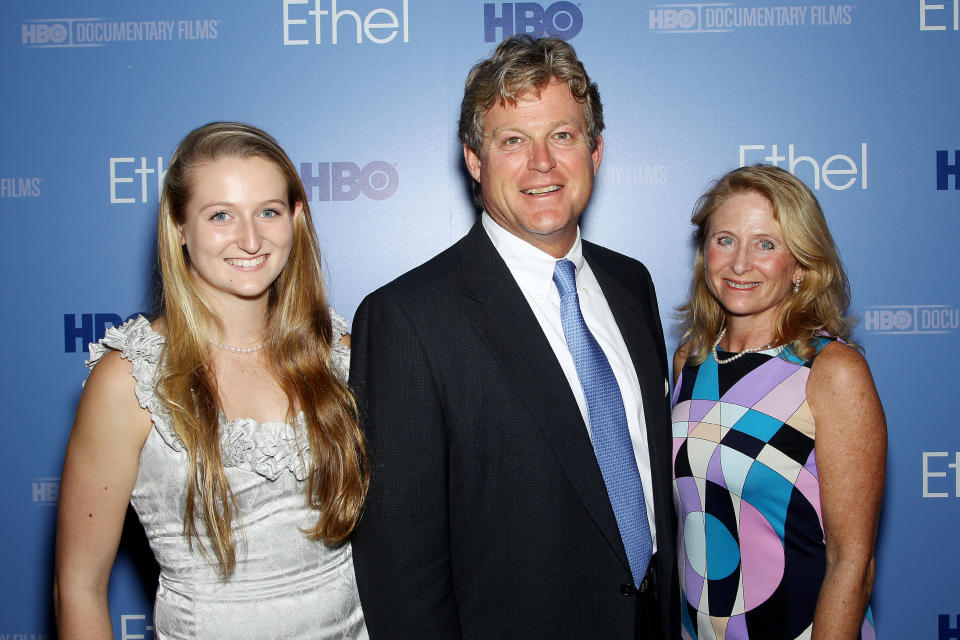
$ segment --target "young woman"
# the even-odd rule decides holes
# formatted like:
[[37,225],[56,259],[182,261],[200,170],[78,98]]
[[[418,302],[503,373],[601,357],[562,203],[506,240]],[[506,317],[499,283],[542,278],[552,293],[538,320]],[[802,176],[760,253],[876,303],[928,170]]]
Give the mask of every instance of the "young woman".
[[303,187],[289,158],[270,135],[246,124],[222,122],[205,125],[188,134],[174,153],[165,178],[159,210],[158,249],[163,295],[159,316],[151,322],[141,317],[113,330],[91,348],[90,373],[81,398],[65,458],[58,519],[55,600],[60,639],[113,638],[107,600],[107,587],[128,502],[136,509],[161,569],[154,620],[156,638],[366,638],[347,538],[356,523],[368,483],[366,452],[346,382],[350,343],[344,320],[326,305],[315,233]]

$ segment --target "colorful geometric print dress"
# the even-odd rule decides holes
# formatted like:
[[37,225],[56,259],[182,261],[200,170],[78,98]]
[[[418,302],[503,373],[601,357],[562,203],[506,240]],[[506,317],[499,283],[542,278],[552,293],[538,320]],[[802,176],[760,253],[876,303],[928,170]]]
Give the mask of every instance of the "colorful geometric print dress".
[[[748,354],[719,366],[712,356],[698,366],[685,366],[674,390],[672,419],[673,427],[674,495],[679,521],[678,551],[682,610],[683,639],[766,640],[810,638],[818,594],[826,570],[825,546],[815,452],[815,425],[806,400],[806,385],[813,361],[803,362],[788,349],[777,348]],[[863,640],[875,639],[872,612],[868,609],[861,630]],[[830,339],[818,338],[817,353]]]

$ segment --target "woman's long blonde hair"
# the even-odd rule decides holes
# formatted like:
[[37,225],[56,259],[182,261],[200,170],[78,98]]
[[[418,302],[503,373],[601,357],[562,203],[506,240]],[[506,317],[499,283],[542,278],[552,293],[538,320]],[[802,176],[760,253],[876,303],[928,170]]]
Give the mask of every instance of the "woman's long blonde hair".
[[784,240],[792,255],[805,270],[798,292],[787,297],[778,314],[771,344],[786,344],[800,359],[809,360],[815,352],[814,339],[823,333],[847,340],[853,322],[845,315],[850,302],[849,283],[821,208],[814,194],[803,182],[785,170],[772,166],[759,164],[733,170],[716,181],[699,199],[694,208],[691,221],[696,227],[693,237],[696,249],[689,300],[677,308],[678,329],[686,349],[688,364],[699,365],[709,354],[715,337],[724,326],[726,318],[724,309],[708,289],[705,274],[705,244],[710,216],[731,196],[753,192],[762,195],[771,203],[774,217],[780,224]]
[[[275,165],[285,177],[289,207],[301,202],[303,210],[294,220],[293,242],[287,264],[269,289],[264,334],[264,352],[277,382],[288,396],[288,419],[292,420],[298,409],[303,412],[310,452],[307,492],[309,505],[318,512],[316,524],[304,533],[332,545],[344,541],[355,526],[370,481],[366,451],[352,394],[334,370],[330,359],[334,337],[323,285],[318,246],[306,196],[295,168],[278,143],[269,134],[249,125],[231,122],[214,122],[198,128],[185,136],[173,154],[164,180],[158,215],[158,257],[162,288],[161,311],[165,319],[166,339],[162,369],[157,381],[157,392],[170,411],[173,427],[190,457],[183,534],[199,541],[204,553],[212,553],[223,575],[231,574],[236,563],[231,523],[236,516],[236,503],[226,478],[220,447],[220,406],[216,379],[211,366],[213,352],[206,339],[221,322],[201,293],[190,268],[190,258],[179,236],[191,191],[193,171],[200,164],[227,157],[264,159]],[[203,544],[197,524],[199,517],[209,538],[209,551]]]

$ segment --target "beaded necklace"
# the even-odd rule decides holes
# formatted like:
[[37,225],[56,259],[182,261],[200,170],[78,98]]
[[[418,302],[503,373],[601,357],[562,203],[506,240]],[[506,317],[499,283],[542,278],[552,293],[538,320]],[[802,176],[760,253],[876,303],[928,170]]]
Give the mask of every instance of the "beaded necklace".
[[713,358],[718,365],[732,362],[744,355],[748,353],[752,353],[765,350],[770,348],[772,344],[768,343],[760,347],[755,348],[745,349],[738,353],[728,358],[721,360],[718,356],[717,351],[717,347],[726,333],[727,327],[725,326],[718,335],[713,345],[711,350]]

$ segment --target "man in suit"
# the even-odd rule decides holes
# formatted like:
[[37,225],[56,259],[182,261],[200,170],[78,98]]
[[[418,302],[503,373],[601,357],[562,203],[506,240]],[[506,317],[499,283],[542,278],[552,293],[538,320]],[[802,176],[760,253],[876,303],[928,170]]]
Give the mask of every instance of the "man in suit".
[[587,205],[603,151],[601,102],[572,46],[558,39],[518,37],[506,40],[468,75],[459,128],[465,161],[484,212],[469,233],[454,246],[365,298],[354,319],[351,375],[373,463],[371,490],[353,542],[357,580],[370,637],[423,639],[621,639],[674,637],[678,620],[666,355],[652,281],[642,263],[581,240],[577,221]]

